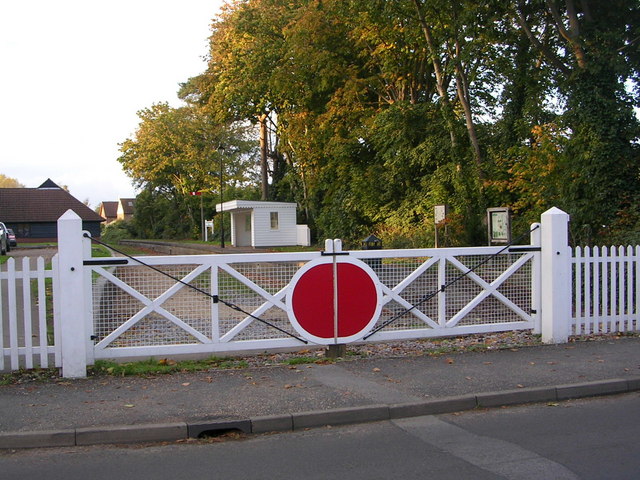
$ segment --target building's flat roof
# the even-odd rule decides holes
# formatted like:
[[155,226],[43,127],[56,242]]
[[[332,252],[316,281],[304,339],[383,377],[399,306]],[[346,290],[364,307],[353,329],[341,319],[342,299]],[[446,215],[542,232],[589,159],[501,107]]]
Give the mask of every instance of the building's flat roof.
[[279,208],[297,208],[297,204],[292,202],[257,201],[243,200],[233,200],[216,205],[216,211],[220,212],[221,211],[229,212],[230,211],[263,208],[268,208],[272,209]]

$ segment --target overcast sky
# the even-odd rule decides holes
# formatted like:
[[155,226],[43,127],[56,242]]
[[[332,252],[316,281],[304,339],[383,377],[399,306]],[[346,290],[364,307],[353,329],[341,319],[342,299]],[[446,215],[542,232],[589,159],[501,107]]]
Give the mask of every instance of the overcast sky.
[[92,208],[104,201],[135,196],[134,189],[118,163],[118,144],[132,136],[138,124],[136,111],[165,100],[175,107],[180,104],[176,94],[180,83],[204,71],[211,20],[219,10],[222,0],[1,0],[0,5],[0,173],[15,178],[27,187],[37,187],[49,177],[60,185],[67,185],[72,195],[82,202],[88,199]]

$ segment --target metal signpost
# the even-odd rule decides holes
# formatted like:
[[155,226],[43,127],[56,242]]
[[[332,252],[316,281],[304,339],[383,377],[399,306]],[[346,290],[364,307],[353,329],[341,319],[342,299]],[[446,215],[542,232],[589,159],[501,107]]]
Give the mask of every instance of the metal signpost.
[[445,245],[446,247],[447,228],[446,221],[448,213],[448,205],[438,205],[434,206],[434,212],[435,234],[435,247],[438,248],[440,247],[439,231],[443,223],[444,225],[444,235]]

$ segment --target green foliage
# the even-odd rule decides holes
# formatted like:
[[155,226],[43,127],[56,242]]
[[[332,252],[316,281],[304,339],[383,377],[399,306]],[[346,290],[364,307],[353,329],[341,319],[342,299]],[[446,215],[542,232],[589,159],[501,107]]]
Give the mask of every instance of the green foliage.
[[117,245],[122,239],[133,238],[137,237],[135,228],[132,222],[120,220],[107,224],[103,224],[101,228],[101,240],[108,244]]
[[325,361],[325,359],[319,359],[316,357],[307,357],[304,356],[300,357],[293,357],[285,360],[284,364],[293,366],[296,365],[312,364]]
[[91,256],[94,257],[109,257],[111,256],[111,252],[109,249],[102,245],[92,245],[91,250]]
[[430,246],[433,242],[433,205],[446,204],[451,208],[446,227],[448,245],[484,244],[486,233],[482,223],[487,206],[512,207],[516,235],[553,205],[565,209],[572,217],[573,241],[593,241],[616,237],[635,227],[637,214],[629,198],[640,198],[639,146],[640,127],[634,108],[640,106],[639,4],[634,0],[544,2],[539,0],[485,1],[472,0],[322,1],[247,0],[228,5],[212,24],[208,70],[184,83],[179,94],[189,106],[175,110],[162,103],[140,112],[142,122],[135,138],[124,142],[120,162],[142,188],[135,234],[154,237],[195,236],[198,230],[200,200],[188,197],[187,192],[204,188],[214,196],[202,198],[206,218],[211,218],[220,190],[217,144],[236,145],[223,170],[228,180],[223,198],[256,198],[258,187],[255,133],[246,131],[247,125],[269,125],[263,142],[272,183],[269,188],[271,199],[298,202],[300,219],[311,226],[316,239],[340,237],[356,246],[364,236],[375,232],[387,246]]
[[[129,231],[133,236],[148,238],[197,238],[200,233],[200,201],[204,212],[206,203],[206,218],[211,218],[215,212],[215,204],[220,202],[222,190],[225,199],[244,191],[251,195],[255,189],[255,174],[253,166],[256,149],[249,136],[251,130],[245,125],[216,122],[201,109],[186,107],[174,109],[165,104],[157,104],[138,113],[141,121],[135,136],[122,142],[120,150],[122,154],[118,159],[127,173],[142,190],[136,200],[136,215]],[[202,196],[194,196],[191,192],[200,192]]]

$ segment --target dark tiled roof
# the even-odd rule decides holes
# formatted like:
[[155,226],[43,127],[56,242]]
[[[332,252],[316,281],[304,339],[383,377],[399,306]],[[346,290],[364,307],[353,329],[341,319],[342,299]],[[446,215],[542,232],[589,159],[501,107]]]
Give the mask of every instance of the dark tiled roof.
[[123,212],[125,215],[132,214],[134,213],[135,207],[135,198],[121,198],[119,201],[122,206]]
[[46,181],[43,188],[0,188],[0,222],[10,223],[54,222],[70,208],[85,221],[105,221],[102,217],[64,190],[59,188],[44,186]]
[[102,210],[108,219],[109,218],[113,218],[117,217],[118,202],[116,201],[103,201],[102,204]]

